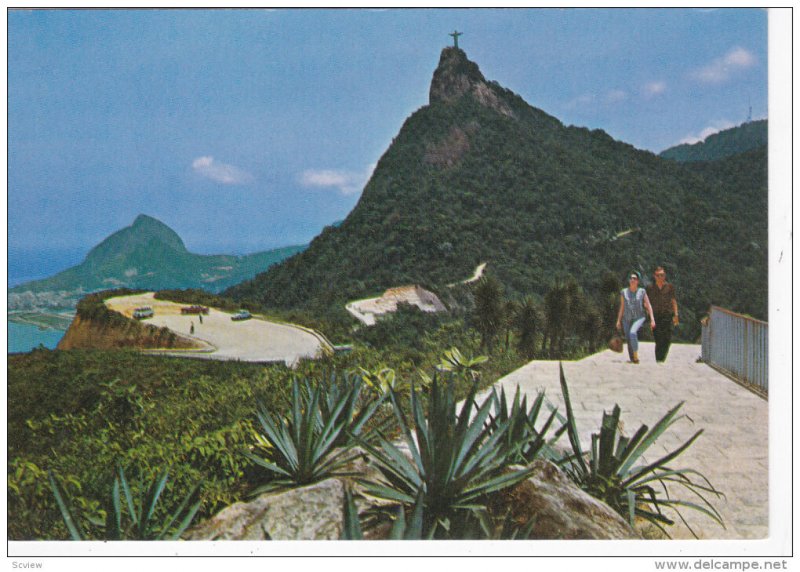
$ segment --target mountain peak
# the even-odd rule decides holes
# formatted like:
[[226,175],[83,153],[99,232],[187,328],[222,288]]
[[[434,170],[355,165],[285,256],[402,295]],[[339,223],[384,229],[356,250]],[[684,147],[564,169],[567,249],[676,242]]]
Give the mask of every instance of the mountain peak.
[[150,216],[139,214],[131,226],[124,228],[109,236],[91,250],[87,256],[87,261],[97,264],[118,257],[128,255],[140,249],[153,249],[155,245],[179,253],[186,253],[187,249],[179,235],[164,223]]
[[131,226],[134,227],[139,227],[149,225],[157,225],[166,226],[165,224],[153,217],[143,214],[139,214],[136,218]]
[[465,96],[471,96],[484,106],[492,108],[505,115],[514,116],[510,107],[501,97],[496,88],[488,83],[476,63],[471,61],[463,50],[453,46],[442,49],[438,66],[433,75],[429,96],[430,104],[455,102]]

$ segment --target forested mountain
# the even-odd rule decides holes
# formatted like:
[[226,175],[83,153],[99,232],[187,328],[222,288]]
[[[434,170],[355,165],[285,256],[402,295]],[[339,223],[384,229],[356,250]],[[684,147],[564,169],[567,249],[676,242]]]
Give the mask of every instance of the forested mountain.
[[682,144],[668,149],[658,154],[663,158],[683,162],[714,161],[748,151],[767,146],[768,142],[768,120],[759,120],[741,124],[739,126],[710,135],[703,141],[693,144]]
[[445,284],[468,277],[479,263],[488,262],[488,269],[505,287],[507,294],[541,296],[561,277],[573,275],[586,290],[593,289],[607,270],[622,278],[633,267],[649,276],[656,265],[665,265],[681,299],[683,319],[696,334],[696,318],[713,303],[761,317],[767,317],[767,168],[765,148],[699,168],[670,161],[615,140],[603,131],[567,126],[494,82],[488,82],[460,48],[444,48],[430,88],[430,103],[410,115],[379,162],[356,207],[340,226],[326,228],[304,252],[225,292],[236,299],[270,307],[321,310],[401,284],[419,283],[441,292]]
[[[76,296],[98,290],[122,287],[153,289],[184,288],[201,288],[215,292],[252,277],[277,262],[302,250],[303,246],[294,246],[242,256],[222,255],[200,255],[189,252],[180,237],[170,228],[156,219],[145,215],[139,215],[132,225],[112,234],[91,250],[82,263],[46,279],[25,283],[10,290],[10,305],[24,304],[27,299],[35,300],[41,306],[47,306],[47,292],[74,292]],[[54,300],[63,303],[64,296],[54,296]],[[35,296],[24,296],[30,292]]]

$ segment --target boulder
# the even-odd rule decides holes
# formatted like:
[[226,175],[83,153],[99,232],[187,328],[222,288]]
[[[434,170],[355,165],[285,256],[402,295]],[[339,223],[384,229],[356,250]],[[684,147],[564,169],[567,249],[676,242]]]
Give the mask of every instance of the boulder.
[[508,514],[516,525],[523,527],[532,517],[535,521],[529,539],[642,539],[622,517],[607,505],[578,488],[554,463],[543,460],[537,460],[532,463],[533,474],[526,480],[515,486],[493,495],[488,508],[493,515],[501,517]]
[[[352,477],[335,477],[303,487],[263,494],[250,503],[238,502],[224,509],[216,515],[191,529],[183,537],[188,540],[331,540],[340,538],[343,524],[344,491],[346,487],[352,487],[359,512],[395,504],[394,502],[369,497]],[[549,461],[537,460],[532,464],[533,474],[526,481],[491,496],[488,500],[488,511],[500,521],[508,516],[520,529],[534,517],[534,523],[529,539],[641,539],[639,535],[611,508],[581,490],[555,465]],[[355,450],[353,459],[343,472],[372,480],[380,480],[380,473],[369,457],[359,450]],[[386,539],[391,525],[385,522],[364,529],[365,539]]]
[[344,494],[345,486],[353,490],[357,507],[361,512],[368,505],[388,504],[377,499],[363,500],[363,488],[354,480],[353,476],[375,480],[380,478],[381,474],[368,455],[361,448],[353,448],[348,454],[350,461],[337,472],[348,475],[348,477],[335,477],[303,487],[262,494],[251,502],[238,502],[224,509],[211,518],[190,529],[183,537],[188,540],[287,540],[338,539],[342,530]]
[[334,478],[303,487],[274,493],[266,493],[249,503],[240,502],[227,507],[213,517],[190,530],[183,537],[188,540],[334,540],[340,537],[343,519],[344,482]]

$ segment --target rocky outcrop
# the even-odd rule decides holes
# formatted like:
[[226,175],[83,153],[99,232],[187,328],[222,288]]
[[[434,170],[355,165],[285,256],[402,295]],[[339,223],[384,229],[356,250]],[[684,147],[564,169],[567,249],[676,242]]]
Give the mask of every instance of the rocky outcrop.
[[143,324],[131,319],[125,319],[120,314],[120,319],[112,321],[105,321],[82,317],[79,313],[73,320],[65,334],[57,346],[58,350],[85,349],[116,349],[120,348],[143,349],[198,349],[204,347],[197,342],[183,337],[165,328],[159,328],[151,325]]
[[240,502],[226,508],[212,518],[189,531],[184,537],[189,540],[334,540],[339,538],[342,530],[342,511],[344,496],[344,485],[340,479],[330,479],[304,487],[273,494],[266,493],[249,503]]
[[[226,508],[213,517],[190,530],[183,537],[188,540],[331,540],[340,538],[343,524],[344,487],[352,487],[357,496],[361,490],[350,478],[332,478],[309,486],[273,493],[266,493],[249,503],[240,502]],[[533,476],[513,488],[493,495],[488,502],[489,511],[500,519],[510,516],[513,522],[521,528],[534,518],[530,539],[641,539],[639,535],[611,508],[580,490],[553,463],[535,460]],[[360,453],[347,472],[355,472],[368,479],[375,479],[379,474],[367,457]],[[365,538],[379,540],[388,538],[390,524],[380,524],[364,531]],[[379,505],[385,506],[388,502],[363,496],[356,499],[360,514]]]
[[470,147],[468,131],[474,131],[474,127],[466,131],[456,126],[451,129],[447,138],[435,145],[429,145],[423,158],[425,162],[435,166],[448,168],[456,165],[464,154],[468,151]]
[[537,460],[532,465],[534,471],[530,478],[516,486],[496,494],[489,506],[491,512],[499,516],[509,514],[516,524],[523,526],[532,518],[536,518],[530,538],[541,539],[635,539],[641,538],[620,515],[608,506],[581,490],[555,465],[549,461]]
[[493,87],[486,81],[477,64],[468,59],[464,51],[454,47],[448,47],[442,51],[439,64],[434,74],[429,93],[430,104],[451,102],[469,94],[482,105],[514,118],[514,113],[506,102],[501,98]]

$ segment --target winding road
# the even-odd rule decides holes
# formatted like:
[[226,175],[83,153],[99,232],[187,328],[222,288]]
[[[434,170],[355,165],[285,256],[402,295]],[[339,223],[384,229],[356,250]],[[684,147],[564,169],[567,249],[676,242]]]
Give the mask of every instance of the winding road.
[[275,362],[282,361],[291,366],[303,358],[314,358],[331,349],[329,344],[318,334],[310,330],[294,325],[271,322],[256,316],[251,319],[242,321],[232,321],[230,313],[211,308],[201,324],[197,315],[181,315],[181,308],[187,305],[155,299],[153,291],[148,293],[111,298],[104,303],[111,309],[131,318],[135,308],[149,305],[154,311],[154,316],[142,322],[159,327],[165,327],[185,337],[193,339],[203,344],[206,348],[198,350],[171,350],[158,352],[191,357],[224,360],[237,360],[253,362]]

